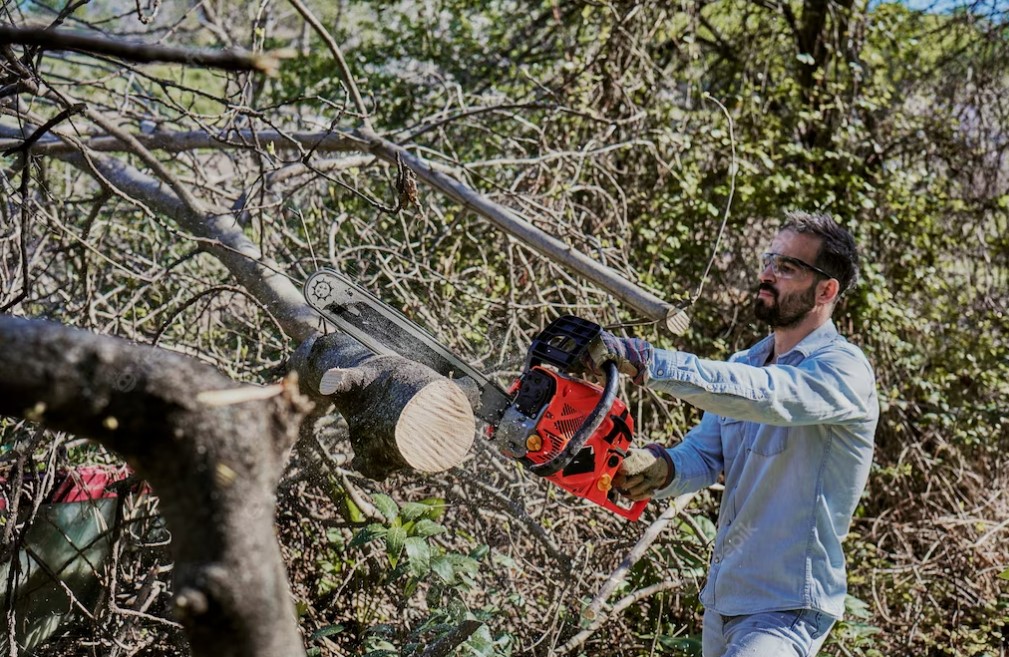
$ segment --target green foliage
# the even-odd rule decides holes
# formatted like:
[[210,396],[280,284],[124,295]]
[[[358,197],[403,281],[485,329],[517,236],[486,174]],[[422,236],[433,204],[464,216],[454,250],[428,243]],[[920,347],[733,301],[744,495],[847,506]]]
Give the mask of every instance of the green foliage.
[[[486,545],[475,545],[467,554],[448,549],[437,541],[447,530],[439,521],[445,514],[445,500],[434,498],[400,504],[388,495],[376,493],[370,499],[383,520],[364,524],[347,538],[344,532],[333,530],[328,533],[329,547],[316,562],[320,572],[318,595],[325,595],[343,585],[348,574],[353,579],[357,571],[367,572],[361,584],[376,594],[392,596],[397,608],[415,610],[403,619],[359,617],[361,654],[372,657],[417,655],[434,642],[450,639],[468,620],[482,623],[458,648],[466,654],[484,656],[507,655],[510,638],[506,633],[495,637],[486,624],[495,618],[495,607],[472,607],[466,600],[481,574],[481,568],[490,553]],[[322,626],[310,638],[314,642],[327,638],[338,640],[351,631],[345,623]],[[427,610],[418,617],[416,611]]]
[[883,630],[872,623],[873,617],[872,610],[866,602],[849,595],[845,601],[845,618],[838,622],[832,631],[827,645],[842,645],[847,654],[869,657],[883,657],[883,653],[877,649],[879,635]]

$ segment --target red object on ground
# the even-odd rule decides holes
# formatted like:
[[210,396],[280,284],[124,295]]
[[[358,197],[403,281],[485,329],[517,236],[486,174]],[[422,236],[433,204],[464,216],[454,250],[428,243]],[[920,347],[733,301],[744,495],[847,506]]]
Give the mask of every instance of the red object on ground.
[[[55,486],[45,503],[71,503],[118,497],[117,493],[109,487],[133,474],[127,466],[81,466],[68,469],[62,469],[58,472]],[[6,478],[0,477],[0,512],[7,510],[8,496],[13,492],[7,489],[8,482]]]

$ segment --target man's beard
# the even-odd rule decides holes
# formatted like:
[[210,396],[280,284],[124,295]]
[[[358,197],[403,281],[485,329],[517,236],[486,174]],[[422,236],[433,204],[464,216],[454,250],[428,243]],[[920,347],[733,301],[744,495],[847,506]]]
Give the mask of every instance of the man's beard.
[[816,284],[811,284],[805,291],[788,294],[780,298],[777,290],[768,283],[761,283],[757,291],[766,290],[775,297],[772,301],[757,296],[754,301],[754,312],[757,319],[766,322],[773,328],[790,328],[798,325],[815,306]]

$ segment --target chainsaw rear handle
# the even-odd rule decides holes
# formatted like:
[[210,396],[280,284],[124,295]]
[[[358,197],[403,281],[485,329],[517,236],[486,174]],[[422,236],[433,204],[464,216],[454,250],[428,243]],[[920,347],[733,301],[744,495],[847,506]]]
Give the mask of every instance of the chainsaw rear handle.
[[566,467],[574,458],[602,423],[613,404],[616,397],[618,382],[618,371],[616,363],[612,361],[607,361],[601,367],[606,380],[601,398],[595,407],[565,447],[557,456],[540,464],[532,465],[527,468],[534,474],[544,477],[551,476]]

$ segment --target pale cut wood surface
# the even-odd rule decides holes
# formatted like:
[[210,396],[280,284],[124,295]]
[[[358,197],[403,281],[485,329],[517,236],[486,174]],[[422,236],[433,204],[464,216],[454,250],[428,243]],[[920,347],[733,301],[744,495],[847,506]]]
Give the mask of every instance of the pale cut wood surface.
[[455,384],[446,380],[436,380],[415,395],[401,413],[395,432],[397,445],[402,456],[413,469],[427,473],[444,471],[461,463],[472,446],[476,428],[470,403],[464,392]]

